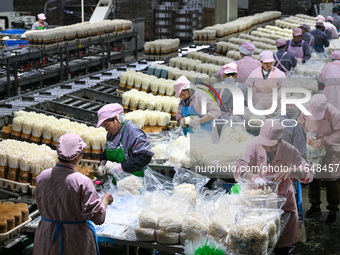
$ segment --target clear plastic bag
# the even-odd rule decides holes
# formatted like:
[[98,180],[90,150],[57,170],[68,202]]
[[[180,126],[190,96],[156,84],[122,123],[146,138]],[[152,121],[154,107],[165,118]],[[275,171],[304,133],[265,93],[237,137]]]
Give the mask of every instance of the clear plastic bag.
[[[325,146],[319,149],[314,149],[312,145],[309,145],[307,142],[306,149],[306,153],[308,158],[312,159],[317,158],[321,158],[325,156],[326,156],[326,150]],[[311,132],[308,132],[307,135],[307,140],[311,140],[315,141],[317,139],[318,133],[315,131]]]
[[282,180],[274,180],[275,176],[271,176],[267,175],[269,176],[259,176],[264,180],[265,184],[263,187],[257,187],[253,181],[242,178],[239,178],[238,181],[241,187],[241,191],[240,194],[255,195],[268,195],[272,193],[278,194],[278,187],[281,181]]
[[259,209],[243,207],[238,207],[234,214],[233,221],[228,234],[226,241],[228,249],[228,252],[234,253],[259,255],[260,254],[267,254],[268,246],[274,247],[278,239],[280,231],[280,217],[283,212],[282,210]]
[[120,196],[133,195],[138,195],[142,193],[145,189],[144,182],[144,178],[143,178],[136,176],[124,171],[124,172],[119,175],[114,174],[114,178],[116,179],[117,183],[117,189],[118,193],[116,193]]
[[234,205],[239,205],[256,208],[264,208],[277,209],[281,209],[285,203],[286,202],[286,198],[282,196],[280,196],[274,193],[272,193],[265,195],[254,195],[244,194],[240,194],[231,196],[231,203]]
[[150,192],[164,190],[164,191],[168,191],[173,190],[173,184],[171,178],[167,177],[162,174],[152,170],[152,169],[148,167],[144,172],[144,178],[145,190]]
[[206,236],[208,232],[208,228],[207,221],[202,215],[194,212],[191,212],[186,215],[184,219],[182,227],[182,231],[180,235],[180,243],[183,244],[188,240],[193,241],[197,241],[201,240],[204,236]]
[[173,184],[176,186],[185,183],[191,184],[195,185],[196,189],[201,190],[206,183],[210,180],[210,178],[198,174],[190,170],[178,167],[174,167],[176,172],[173,178]]

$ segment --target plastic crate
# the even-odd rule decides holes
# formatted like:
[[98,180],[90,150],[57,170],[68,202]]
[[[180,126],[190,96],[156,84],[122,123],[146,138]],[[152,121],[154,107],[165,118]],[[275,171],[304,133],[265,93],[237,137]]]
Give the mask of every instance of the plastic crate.
[[1,31],[1,34],[21,34],[25,33],[26,30],[24,29],[7,29],[9,30],[5,30]]
[[24,45],[28,45],[29,42],[25,40],[7,40],[6,42],[5,40],[5,45],[8,46],[17,46]]

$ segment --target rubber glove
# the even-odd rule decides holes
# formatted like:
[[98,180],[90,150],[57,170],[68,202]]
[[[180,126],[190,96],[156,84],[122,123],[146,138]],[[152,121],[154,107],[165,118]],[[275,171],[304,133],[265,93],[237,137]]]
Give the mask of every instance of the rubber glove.
[[185,116],[184,121],[185,125],[190,125],[190,116],[186,117]]
[[266,182],[258,175],[256,175],[256,176],[252,178],[252,182],[253,181],[255,186],[258,188],[265,186],[266,186]]
[[105,164],[106,164],[106,160],[102,160],[100,163],[99,167],[97,169],[97,175],[100,176],[101,176],[106,173]]
[[106,170],[106,173],[114,176],[119,176],[123,171],[121,164],[119,163],[108,161],[107,162],[105,166]]
[[185,118],[182,118],[180,121],[180,126],[183,127],[185,126]]
[[200,125],[200,118],[197,116],[192,116],[190,121],[189,126],[194,128],[195,127],[199,127]]

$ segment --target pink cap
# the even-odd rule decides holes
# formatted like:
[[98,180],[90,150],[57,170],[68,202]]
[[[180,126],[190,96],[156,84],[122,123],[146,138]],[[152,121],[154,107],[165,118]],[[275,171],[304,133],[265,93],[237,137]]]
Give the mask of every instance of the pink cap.
[[44,13],[41,13],[37,15],[38,19],[46,20],[46,17]]
[[332,59],[333,59],[336,60],[334,59],[340,60],[340,50],[336,51],[333,51],[331,55]]
[[70,161],[76,158],[83,150],[83,149],[86,145],[81,138],[81,137],[76,134],[72,133],[67,133],[63,135],[59,138],[59,139],[57,147],[57,153],[59,158],[63,160]]
[[183,74],[179,79],[178,78],[173,86],[175,91],[175,97],[178,98],[179,98],[181,93],[183,89],[189,89],[190,87],[190,82]]
[[325,20],[324,16],[320,15],[319,15],[313,19],[318,20],[320,20],[324,22]]
[[262,51],[260,54],[261,61],[265,63],[269,63],[274,62],[273,53],[274,52],[268,51]]
[[316,26],[324,26],[324,22],[320,20],[319,19],[316,23]]
[[276,46],[278,47],[282,47],[280,46],[286,45],[286,41],[283,39],[279,39],[277,40],[276,41]]
[[294,36],[298,36],[302,35],[302,29],[300,28],[294,28],[293,30],[293,34]]
[[332,21],[333,22],[334,21],[333,17],[329,16],[327,16],[326,19],[328,21]]
[[327,107],[327,99],[325,95],[323,94],[317,94],[313,96],[309,102],[309,104],[308,108],[310,112],[311,113],[310,118],[314,120],[320,120],[324,118]]
[[237,64],[234,62],[227,64],[223,66],[223,73],[226,74],[233,73],[237,73]]
[[308,31],[310,31],[310,26],[306,24],[302,24],[301,23],[300,28],[304,28]]
[[97,127],[101,126],[102,123],[106,120],[110,118],[112,118],[119,115],[119,114],[124,112],[124,110],[122,106],[120,104],[116,103],[111,103],[113,104],[108,104],[99,109],[98,114],[97,112],[98,118],[98,120]]
[[274,121],[265,121],[264,125],[261,127],[259,136],[258,137],[257,142],[262,145],[267,146],[273,146],[277,144],[279,140],[283,137],[284,133],[284,127],[281,123],[276,120],[272,120]]
[[253,52],[254,54],[254,52],[256,48],[254,44],[250,42],[243,42],[241,46],[240,47],[240,52],[246,55],[251,55]]

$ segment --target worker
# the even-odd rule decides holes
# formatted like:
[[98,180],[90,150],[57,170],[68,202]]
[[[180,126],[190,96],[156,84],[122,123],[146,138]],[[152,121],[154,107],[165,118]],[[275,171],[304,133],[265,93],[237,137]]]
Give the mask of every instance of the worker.
[[[235,62],[237,65],[238,73],[236,81],[240,83],[244,83],[248,77],[251,72],[256,68],[261,66],[261,63],[257,60],[252,57],[253,53],[254,53],[256,48],[254,44],[250,42],[243,42],[239,49],[242,59],[239,60]],[[220,68],[218,72],[217,71],[216,76],[222,80],[224,80],[224,77],[223,68]]]
[[[292,179],[297,178],[303,183],[309,183],[313,177],[309,170],[309,165],[300,155],[299,151],[293,146],[282,140],[285,129],[281,123],[275,120],[267,120],[261,128],[257,141],[247,146],[245,153],[242,158],[236,161],[236,170],[234,174],[235,179],[239,180],[243,179],[254,182],[255,186],[260,187],[266,185],[267,181],[276,180],[281,180],[278,189],[278,195],[285,196],[287,200],[281,209],[287,212],[291,212],[291,217],[278,242],[274,251],[276,255],[279,254],[289,254],[289,250],[288,246],[295,244],[299,239],[300,234],[297,209],[292,183]],[[281,171],[276,169],[285,169]]]
[[[106,172],[117,178],[124,171],[128,172],[140,177],[144,177],[144,170],[151,160],[154,153],[152,151],[146,136],[143,131],[129,120],[125,120],[123,107],[117,103],[111,103],[113,104],[108,104],[100,108],[98,112],[98,120],[97,127],[103,126],[108,132],[106,138],[106,148],[100,158],[100,162],[99,175],[105,172],[104,169],[107,161],[114,162],[110,164],[110,169]],[[115,185],[115,180],[112,181]]]
[[[281,71],[277,68],[273,66],[274,62],[273,53],[270,51],[264,51],[260,53],[261,61],[262,66],[257,68],[251,72],[245,84],[248,88],[252,88],[253,92],[253,105],[259,107],[255,107],[256,109],[261,110],[260,108],[265,109],[269,109],[272,104],[272,89],[276,87],[278,90],[278,95],[280,95],[280,91],[281,87],[285,86],[284,82],[286,75]],[[258,106],[260,104],[263,106],[261,107]],[[278,103],[278,107],[281,105]]]
[[286,42],[287,46],[287,52],[289,52],[293,54],[296,58],[301,58],[302,62],[304,63],[310,59],[311,57],[310,47],[309,47],[308,43],[303,40],[302,39],[302,32],[301,28],[294,28],[293,31],[293,39],[290,40]]
[[[222,85],[230,85],[238,87],[243,92],[244,100],[244,104],[247,105],[247,88],[244,84],[236,82],[238,71],[236,62],[232,62],[223,66],[224,80],[223,82],[215,84],[214,87],[218,85],[222,87],[224,86]],[[232,116],[233,112],[233,96],[230,90],[225,88],[215,88],[222,102],[222,104],[218,101],[217,95],[215,98],[218,103],[219,106],[221,111],[220,119],[224,120],[228,120],[231,114]],[[215,124],[218,132],[219,137],[220,136],[223,126],[223,122]]]
[[324,47],[328,47],[329,45],[329,41],[326,35],[322,30],[324,30],[324,23],[321,21],[317,21],[316,24],[316,29],[312,31],[311,32],[311,33],[314,38],[314,48],[316,52],[321,53],[325,51]]
[[[307,137],[307,144],[311,146],[316,150],[320,150],[325,146],[326,154],[322,159],[322,161],[315,166],[316,174],[313,182],[309,184],[309,202],[311,203],[311,207],[306,211],[306,219],[321,214],[320,203],[321,205],[320,194],[320,181],[323,180],[326,186],[327,200],[328,205],[326,207],[329,211],[328,215],[326,219],[326,224],[333,224],[336,222],[339,203],[339,171],[332,167],[340,164],[340,111],[336,109],[333,105],[329,104],[325,95],[321,94],[315,94],[309,101],[308,109],[311,115],[307,115],[301,114],[298,119],[299,124],[304,128],[306,132],[316,132],[317,136],[316,139],[312,140]],[[318,171],[319,167],[321,167],[322,171]]]
[[302,32],[302,34],[301,39],[308,43],[308,44],[310,47],[310,51],[311,53],[313,49],[314,51],[314,38],[310,33],[310,29],[309,25],[305,24],[302,24],[298,27],[301,28]]
[[340,51],[333,51],[331,55],[333,62],[326,64],[323,68],[319,75],[318,80],[326,85],[324,89],[323,92],[327,99],[327,102],[333,105],[336,109],[340,111],[340,85],[339,81],[340,77]]
[[296,59],[292,53],[286,51],[286,41],[283,39],[278,39],[277,41],[276,39],[276,44],[278,51],[278,52],[273,54],[275,60],[274,67],[276,67],[283,72],[284,72],[288,78],[291,74],[291,69],[295,67],[297,63]]
[[338,39],[338,32],[336,28],[333,24],[334,19],[332,18],[334,17],[328,16],[326,18],[325,26],[328,26],[328,28],[331,32],[331,39]]
[[325,23],[326,20],[324,16],[320,15],[319,15],[313,19],[317,20],[315,21],[318,22],[323,23],[323,28],[322,26],[321,31],[323,31],[326,35],[329,41],[331,39],[332,35],[332,31],[331,31],[332,29],[330,25]]
[[41,218],[35,233],[33,254],[61,254],[65,255],[70,254],[99,254],[96,232],[91,221],[98,225],[102,224],[105,220],[107,206],[113,202],[113,198],[111,194],[107,193],[100,199],[96,191],[91,179],[76,171],[76,166],[81,162],[83,149],[86,145],[80,137],[73,133],[66,133],[60,137],[57,147],[57,153],[59,160],[55,167],[42,171],[37,178],[35,193],[35,198]]
[[332,11],[333,23],[334,25],[337,29],[338,31],[340,28],[340,17],[338,16],[339,10],[338,8],[340,7],[336,6],[334,7],[333,7]]
[[48,28],[48,24],[46,21],[45,23],[46,17],[44,13],[41,13],[37,15],[38,19],[39,20],[32,25],[32,30],[43,30]]
[[255,46],[253,43],[249,42],[243,42],[239,49],[242,59],[239,60],[235,62],[237,64],[237,68],[238,72],[236,81],[239,83],[244,83],[248,77],[251,72],[255,69],[261,66],[261,63],[257,60],[252,57],[252,56],[255,51]]
[[[204,130],[211,132],[212,130],[212,123],[213,119],[217,119],[220,117],[221,113],[220,109],[215,103],[209,95],[203,91],[199,89],[194,89],[194,87],[191,87],[190,82],[183,74],[174,84],[175,96],[177,98],[181,98],[176,115],[176,119],[178,123],[183,129],[185,136],[190,130],[189,126],[193,128],[200,127]],[[190,116],[190,123],[186,123],[185,118]],[[207,107],[203,107],[203,102],[206,98],[206,106]],[[206,113],[205,115],[202,108],[206,108]]]
[[[282,140],[294,146],[299,152],[301,157],[307,160],[306,149],[306,134],[302,126],[296,123],[296,119],[299,117],[300,111],[297,107],[288,105],[286,115],[278,115],[272,118],[280,122],[284,122],[285,126],[286,126]],[[295,197],[297,206],[300,225],[302,224],[303,220],[302,194],[301,185],[297,178],[293,178],[293,185],[292,183],[295,193]]]
[[318,15],[313,19],[316,21],[320,21],[325,22],[325,17],[322,15]]

